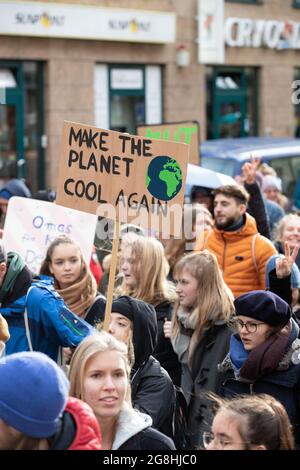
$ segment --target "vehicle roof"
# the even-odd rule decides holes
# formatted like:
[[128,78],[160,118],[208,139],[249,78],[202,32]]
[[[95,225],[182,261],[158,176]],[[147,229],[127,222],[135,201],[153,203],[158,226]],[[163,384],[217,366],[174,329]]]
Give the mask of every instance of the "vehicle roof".
[[201,155],[207,157],[232,158],[241,161],[249,159],[251,155],[262,158],[266,157],[279,158],[286,155],[300,155],[300,139],[294,138],[258,137],[246,137],[244,138],[234,138],[210,140],[204,141],[201,145]]

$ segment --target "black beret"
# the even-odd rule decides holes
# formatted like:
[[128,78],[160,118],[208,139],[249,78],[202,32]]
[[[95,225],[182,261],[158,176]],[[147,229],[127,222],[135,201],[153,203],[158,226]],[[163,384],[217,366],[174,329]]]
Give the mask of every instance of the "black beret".
[[291,318],[291,310],[289,305],[277,295],[270,291],[257,290],[249,292],[240,296],[235,299],[234,303],[237,317],[239,315],[250,317],[263,322],[272,326],[285,326]]

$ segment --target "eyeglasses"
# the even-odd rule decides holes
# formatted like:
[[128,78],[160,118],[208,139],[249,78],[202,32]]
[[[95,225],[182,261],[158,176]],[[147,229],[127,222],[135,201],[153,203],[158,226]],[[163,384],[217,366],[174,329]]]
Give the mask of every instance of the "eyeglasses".
[[229,443],[230,445],[230,441],[224,437],[221,437],[217,438],[214,434],[213,432],[203,432],[203,445],[206,450],[210,444],[214,441],[217,448],[221,448],[221,449],[225,448]]
[[235,331],[240,331],[245,327],[247,332],[250,333],[254,333],[256,332],[259,325],[266,324],[263,322],[255,322],[247,321],[249,322],[244,322],[238,319],[236,319],[231,322],[231,324],[232,326]]
[[203,432],[202,439],[204,448],[207,449],[210,444],[214,441],[215,447],[219,449],[224,449],[226,446],[231,445],[235,445],[240,444],[244,445],[246,451],[247,448],[248,450],[248,443],[246,442],[233,442],[229,439],[226,437],[221,435],[220,437],[216,436],[215,436],[213,432]]

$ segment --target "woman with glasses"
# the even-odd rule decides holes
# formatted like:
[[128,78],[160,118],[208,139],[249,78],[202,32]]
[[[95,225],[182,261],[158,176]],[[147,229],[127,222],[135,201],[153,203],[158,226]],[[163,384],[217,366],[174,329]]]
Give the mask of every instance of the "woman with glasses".
[[264,394],[258,395],[242,396],[229,400],[223,400],[218,397],[213,398],[217,409],[212,426],[211,431],[203,433],[203,445],[205,449],[210,450],[291,450],[295,449],[292,427],[285,409],[282,404],[271,396]]
[[234,311],[233,296],[224,281],[215,256],[207,250],[197,253],[193,253],[185,256],[179,260],[175,267],[174,276],[177,285],[176,289],[178,300],[175,306],[172,322],[165,322],[165,334],[170,337],[175,351],[182,365],[182,373],[181,384],[188,406],[188,437],[191,448],[200,448],[202,432],[208,429],[212,421],[211,410],[205,392],[216,392],[220,386],[219,377],[217,373],[217,364],[224,358],[229,347],[230,333],[227,323],[230,319]]
[[288,304],[277,295],[269,291],[252,291],[235,299],[236,318],[233,324],[235,332],[231,337],[229,353],[218,368],[222,375],[222,385],[219,393],[225,397],[231,397],[235,395],[266,393],[279,400],[285,408],[293,426],[296,443],[300,445],[300,352],[299,327],[291,316],[291,310]]

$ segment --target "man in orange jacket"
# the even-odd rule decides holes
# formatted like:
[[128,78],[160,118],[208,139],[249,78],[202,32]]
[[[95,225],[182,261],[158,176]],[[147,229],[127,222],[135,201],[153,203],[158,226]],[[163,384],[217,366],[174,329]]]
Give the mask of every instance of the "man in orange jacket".
[[272,255],[276,253],[275,247],[269,240],[258,233],[256,225],[255,219],[246,213],[247,205],[249,198],[247,191],[241,186],[235,185],[230,185],[217,188],[214,192],[214,207],[215,225],[211,232],[206,233],[197,240],[195,251],[206,248],[216,255],[220,269],[222,270],[225,281],[236,297],[252,290],[265,290],[265,267],[267,262]]

